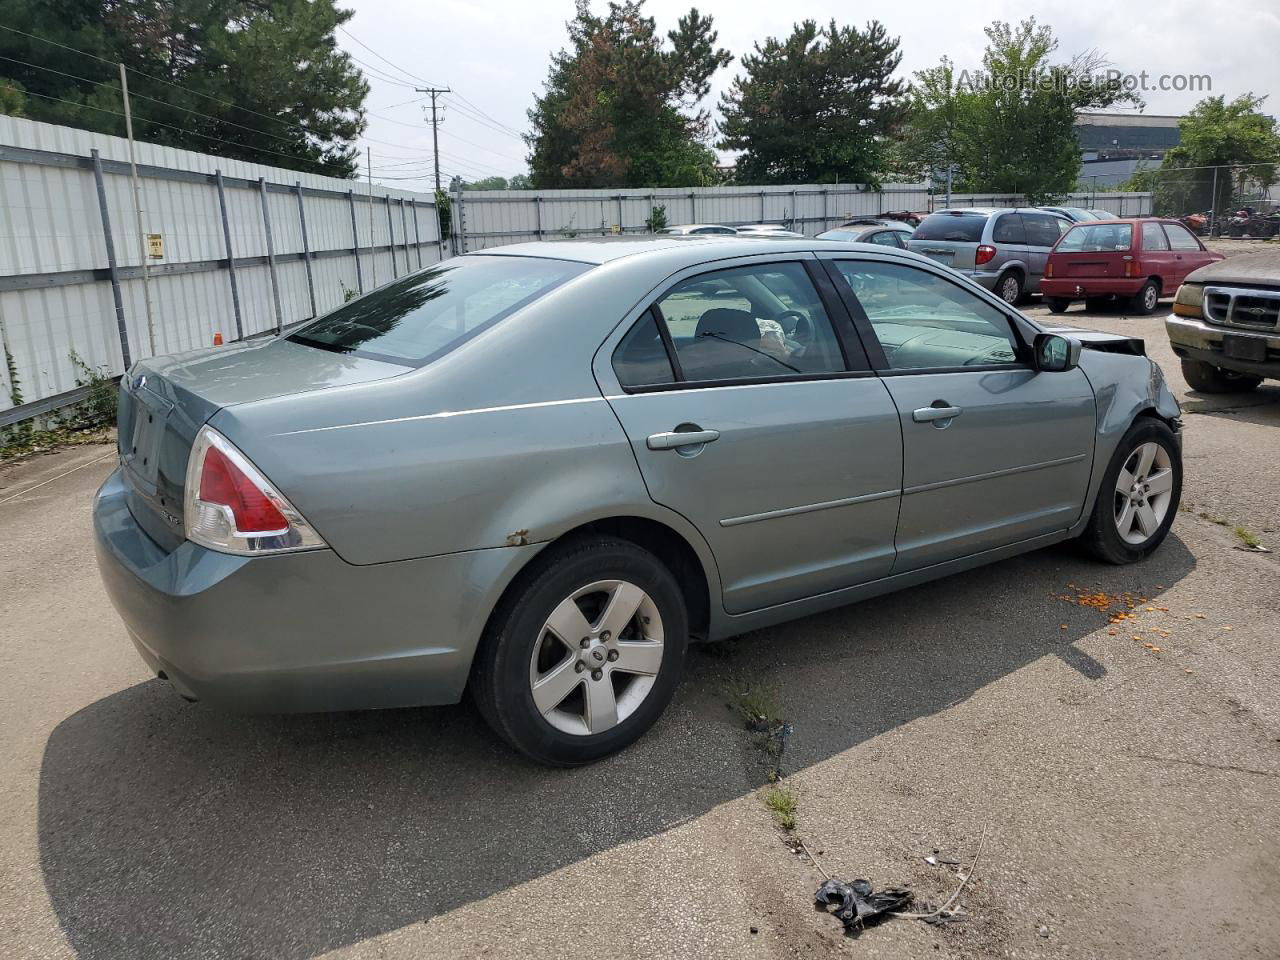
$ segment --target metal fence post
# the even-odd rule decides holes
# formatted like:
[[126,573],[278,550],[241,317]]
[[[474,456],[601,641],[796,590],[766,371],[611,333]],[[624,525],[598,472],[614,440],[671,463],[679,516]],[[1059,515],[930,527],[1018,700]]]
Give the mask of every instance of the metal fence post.
[[124,369],[126,373],[132,365],[132,361],[113,237],[110,222],[108,203],[104,183],[102,163],[98,149],[92,149],[91,153],[93,164],[94,176],[107,255],[109,276],[113,297]]
[[261,176],[258,181],[266,240],[269,273],[276,319],[276,333],[281,332],[283,327],[283,317],[279,291],[273,240],[265,178]]
[[646,224],[648,228],[648,232],[652,233],[656,232],[653,225],[654,212],[656,209],[656,197],[654,193],[648,194],[648,203],[650,208]]
[[456,235],[455,253],[466,254],[468,245],[467,240],[464,203],[463,197],[465,192],[460,188],[455,195],[457,211],[457,217],[451,219],[452,232]]
[[237,340],[242,340],[244,336],[242,316],[235,265],[235,261],[226,203],[224,181],[219,168],[215,172],[215,180],[218,197],[224,241],[227,258],[228,272]]
[[409,205],[412,212],[412,217],[415,229],[415,244],[418,263],[420,269],[424,266],[422,256],[422,245],[419,220],[416,205],[416,200],[412,198],[409,201]]
[[364,289],[360,259],[360,247],[358,239],[358,230],[354,194],[354,190],[347,190],[353,236],[353,247],[352,251],[355,262],[358,292],[363,295]]
[[1213,172],[1210,215],[1209,222],[1209,236],[1216,236],[1215,232],[1217,217],[1217,208],[1218,198],[1217,194],[1218,176],[1218,166],[1213,166]]
[[312,261],[307,230],[305,214],[304,199],[300,181],[295,181],[295,190],[297,199],[305,269],[312,317],[316,316],[318,312],[314,285]]
[[407,214],[405,208],[405,200],[401,196],[399,203],[402,225],[403,244],[406,260],[406,273],[412,272]]
[[797,225],[801,226],[799,232],[803,233],[803,225],[800,221],[798,213],[798,196],[797,192],[794,188],[791,192],[792,205],[791,203],[791,226],[793,230]]
[[830,186],[823,185],[823,221],[822,230],[817,232],[823,232],[830,228]]
[[384,197],[386,209],[388,228],[388,247],[391,263],[393,279],[398,278],[398,269],[396,261],[396,252],[394,238],[393,222],[391,210],[391,196],[388,194]]
[[626,227],[624,221],[624,215],[623,198],[621,194],[616,197],[618,217],[619,234],[625,234]]
[[690,192],[689,197],[691,204],[691,223],[697,223],[696,193]]
[[535,211],[535,220],[536,236],[539,241],[543,239],[542,214],[542,199],[540,195],[534,197]]

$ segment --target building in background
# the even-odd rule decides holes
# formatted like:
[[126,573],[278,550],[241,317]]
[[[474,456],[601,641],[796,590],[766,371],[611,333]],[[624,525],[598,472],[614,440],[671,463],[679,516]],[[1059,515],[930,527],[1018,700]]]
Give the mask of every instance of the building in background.
[[1080,184],[1083,189],[1113,187],[1128,180],[1139,167],[1150,168],[1159,166],[1166,152],[1180,143],[1179,116],[1120,113],[1082,112],[1077,115],[1075,129],[1081,150]]

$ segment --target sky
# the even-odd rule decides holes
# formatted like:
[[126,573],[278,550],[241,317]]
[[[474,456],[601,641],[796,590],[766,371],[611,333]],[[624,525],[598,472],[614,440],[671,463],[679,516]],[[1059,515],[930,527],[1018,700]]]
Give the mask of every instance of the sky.
[[[784,37],[798,18],[861,25],[874,17],[900,40],[903,79],[948,55],[959,69],[978,70],[986,40],[982,29],[995,19],[1017,21],[1031,15],[1054,28],[1061,59],[1094,48],[1125,74],[1148,73],[1151,85],[1166,77],[1208,75],[1210,91],[1147,90],[1146,114],[1183,114],[1206,95],[1273,94],[1264,109],[1280,114],[1280,2],[1276,0],[1166,0],[1138,5],[1106,0],[991,0],[975,6],[948,0],[902,0],[892,4],[839,0],[808,0],[795,6],[775,0],[698,0],[698,10],[713,17],[721,45],[734,53],[735,61],[717,73],[704,106],[712,110],[740,67],[738,57],[769,36]],[[518,136],[529,128],[526,114],[547,75],[551,54],[566,43],[565,21],[573,15],[573,0],[437,0],[407,4],[393,0],[338,0],[356,14],[337,34],[339,44],[354,57],[370,84],[368,129],[359,146],[372,150],[373,179],[403,188],[429,190],[432,184],[430,127],[423,112],[425,98],[413,87],[448,86],[440,131],[440,163],[443,181],[456,174],[468,180],[527,172],[525,146]],[[645,9],[664,34],[691,5],[689,0],[648,0]],[[604,10],[606,0],[592,0],[596,11]]]

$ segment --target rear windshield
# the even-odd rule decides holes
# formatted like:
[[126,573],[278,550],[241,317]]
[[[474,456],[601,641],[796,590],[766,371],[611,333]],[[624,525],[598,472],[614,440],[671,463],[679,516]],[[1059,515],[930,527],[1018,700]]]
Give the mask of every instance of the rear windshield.
[[920,240],[979,242],[988,217],[984,214],[966,214],[936,213],[926,217],[915,230],[911,239]]
[[1058,243],[1055,252],[1063,253],[1084,252],[1088,253],[1126,251],[1131,248],[1132,226],[1126,223],[1093,222],[1074,226],[1065,233]]
[[344,305],[293,333],[288,340],[322,349],[414,366],[423,366],[589,268],[590,264],[528,257],[468,255],[443,262],[390,283]]

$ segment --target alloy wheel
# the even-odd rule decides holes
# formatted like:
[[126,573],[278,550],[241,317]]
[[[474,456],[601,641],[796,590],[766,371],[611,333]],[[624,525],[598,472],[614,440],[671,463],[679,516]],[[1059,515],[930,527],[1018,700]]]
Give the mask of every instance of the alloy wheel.
[[1016,277],[1009,275],[1001,282],[1000,289],[1000,296],[1008,303],[1012,304],[1016,302],[1020,293],[1020,285]]
[[1158,289],[1153,285],[1149,285],[1144,288],[1143,295],[1143,305],[1146,310],[1150,311],[1155,309],[1158,301]]
[[1172,462],[1168,451],[1159,443],[1148,441],[1137,446],[1123,464],[1117,478],[1114,496],[1114,518],[1120,537],[1129,544],[1140,546],[1156,534],[1168,513],[1172,500],[1174,477]]
[[547,619],[532,652],[529,677],[534,706],[547,722],[564,733],[585,736],[602,733],[625,721],[642,704],[652,690],[662,664],[664,647],[663,623],[656,604],[642,588],[623,580],[604,580],[583,586],[558,604]]

